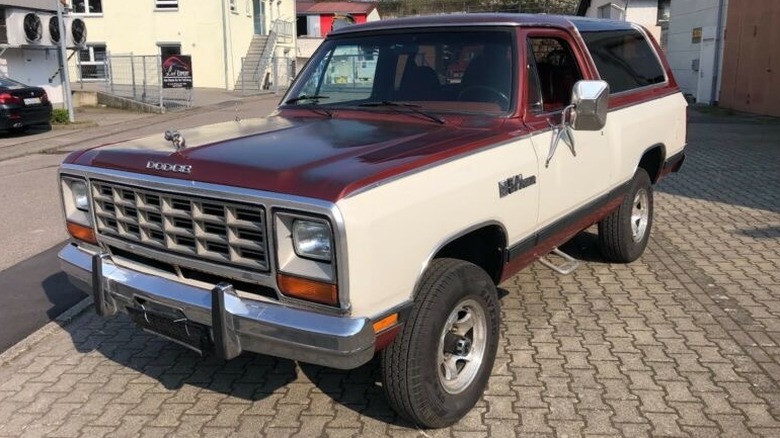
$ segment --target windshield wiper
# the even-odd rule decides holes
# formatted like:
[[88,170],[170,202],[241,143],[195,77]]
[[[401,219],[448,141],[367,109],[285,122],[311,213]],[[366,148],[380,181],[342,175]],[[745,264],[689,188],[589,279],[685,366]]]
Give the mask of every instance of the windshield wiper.
[[390,107],[399,109],[404,108],[408,109],[413,112],[440,124],[445,124],[444,120],[434,115],[419,109],[422,105],[413,104],[405,102],[401,102],[384,100],[385,101],[377,101],[365,102],[357,105],[363,107]]
[[324,113],[328,118],[333,118],[333,112],[324,107],[318,106],[319,100],[329,98],[329,96],[319,95],[307,95],[303,94],[285,101],[284,104],[291,104],[295,103],[300,102],[310,101],[312,103],[305,105],[299,105],[299,107],[309,109],[314,112],[320,114]]
[[311,101],[317,104],[320,99],[326,99],[330,96],[320,95],[309,95],[303,94],[296,97],[286,100],[283,104],[291,104],[303,101]]

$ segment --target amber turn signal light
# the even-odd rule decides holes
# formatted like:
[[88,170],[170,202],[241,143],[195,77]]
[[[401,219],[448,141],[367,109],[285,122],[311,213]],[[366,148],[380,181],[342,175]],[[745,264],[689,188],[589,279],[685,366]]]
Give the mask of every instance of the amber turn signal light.
[[336,306],[338,305],[338,289],[336,285],[283,274],[277,274],[277,284],[281,292],[286,296],[314,302]]
[[89,227],[79,224],[71,222],[67,222],[67,229],[70,235],[75,238],[89,243],[95,244],[97,243],[95,235],[93,229]]
[[398,320],[398,316],[397,312],[379,320],[373,324],[374,333],[378,333],[384,330],[397,324]]

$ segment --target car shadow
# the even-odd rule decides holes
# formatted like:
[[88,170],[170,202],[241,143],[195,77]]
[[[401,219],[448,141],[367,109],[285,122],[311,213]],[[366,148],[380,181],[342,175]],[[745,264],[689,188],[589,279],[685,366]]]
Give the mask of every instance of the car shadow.
[[[398,427],[415,428],[413,424],[398,416],[389,405],[381,387],[379,355],[360,367],[350,370],[341,370],[258,354],[246,352],[229,361],[221,360],[211,352],[201,355],[180,345],[144,331],[123,314],[99,318],[91,305],[72,323],[62,323],[61,328],[69,334],[77,351],[85,355],[98,354],[124,368],[133,370],[157,381],[168,390],[175,391],[187,386],[194,386],[252,402],[261,403],[285,390],[287,394],[295,390],[291,385],[310,382],[315,388],[305,396],[315,400],[309,409],[321,410],[322,406],[315,406],[317,392],[354,412]],[[507,290],[498,287],[499,300],[507,295]]]
[[560,250],[574,258],[584,262],[611,263],[600,253],[598,235],[595,226],[589,229],[581,232],[559,247]]
[[0,131],[0,136],[3,138],[16,138],[29,136],[48,132],[52,130],[52,124],[41,124],[39,125],[31,125],[20,131],[16,130],[12,130]]

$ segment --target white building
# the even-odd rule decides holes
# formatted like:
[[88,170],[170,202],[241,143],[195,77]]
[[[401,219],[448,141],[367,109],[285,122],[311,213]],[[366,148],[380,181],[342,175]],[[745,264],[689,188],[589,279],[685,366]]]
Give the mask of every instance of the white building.
[[718,102],[724,49],[723,41],[727,12],[728,0],[678,0],[671,3],[671,18],[669,24],[667,58],[678,83],[684,93],[695,98],[696,102],[708,104]]
[[[84,19],[89,29],[88,49],[80,54],[76,79],[95,80],[105,79],[105,55],[190,55],[192,59],[193,86],[198,87],[212,87],[233,89],[242,74],[242,60],[249,59],[253,65],[244,68],[258,68],[257,59],[266,48],[266,43],[272,39],[271,51],[278,52],[280,56],[293,50],[295,45],[294,36],[295,8],[294,0],[128,0],[71,0],[74,15]],[[268,36],[279,24],[284,24],[285,38],[255,38],[255,36]]]

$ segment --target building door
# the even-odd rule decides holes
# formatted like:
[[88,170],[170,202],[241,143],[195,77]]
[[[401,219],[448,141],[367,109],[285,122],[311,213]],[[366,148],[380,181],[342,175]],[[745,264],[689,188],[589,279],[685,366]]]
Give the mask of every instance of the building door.
[[260,0],[252,0],[253,4],[254,33],[257,35],[265,35],[265,3]]
[[702,35],[700,47],[698,79],[696,99],[697,103],[712,104],[713,83],[716,75],[715,69],[716,47],[716,27],[705,27],[702,31]]

